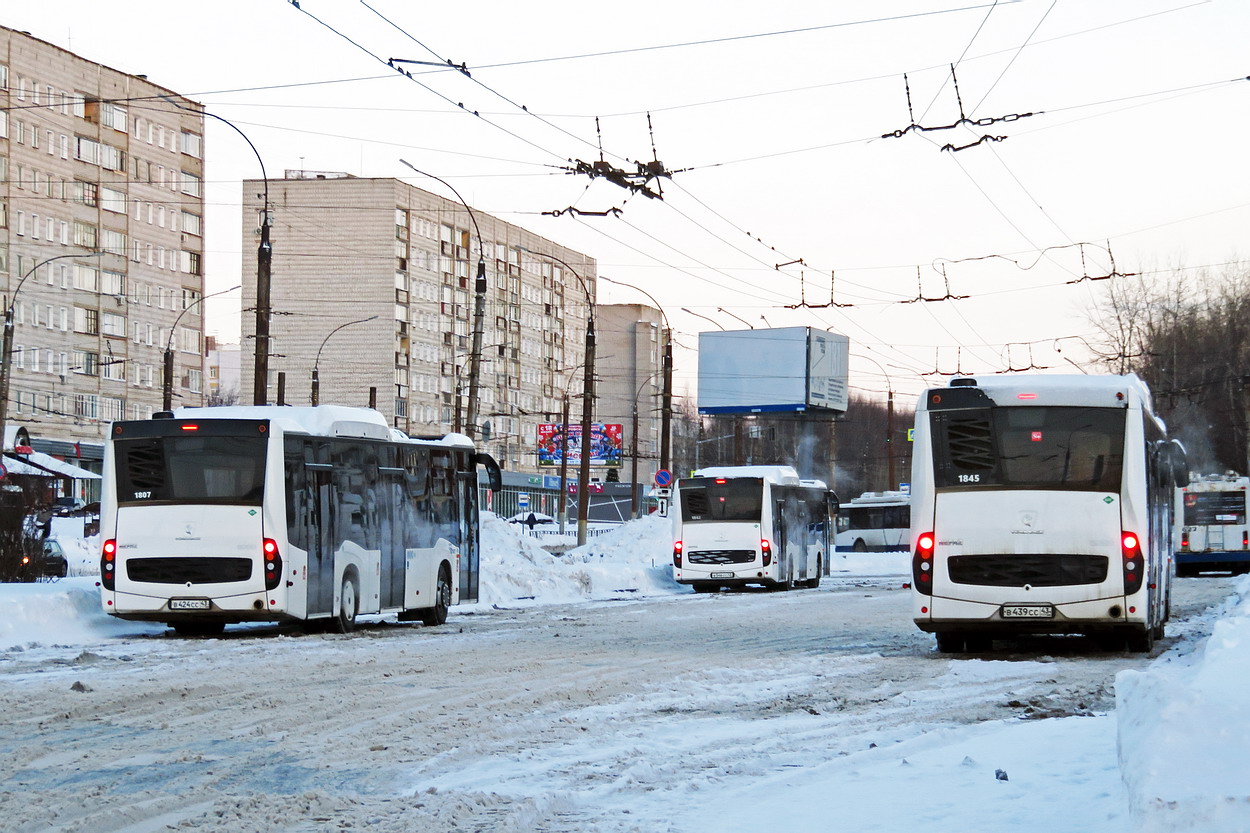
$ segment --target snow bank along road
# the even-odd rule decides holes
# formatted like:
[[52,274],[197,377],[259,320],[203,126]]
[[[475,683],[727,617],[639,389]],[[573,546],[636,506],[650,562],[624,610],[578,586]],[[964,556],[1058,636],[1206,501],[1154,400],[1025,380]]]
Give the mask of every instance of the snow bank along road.
[[[432,628],[381,621],[348,636],[304,635],[275,628],[229,632],[221,639],[189,640],[166,635],[107,640],[87,649],[41,646],[0,652],[0,825],[13,833],[88,831],[96,833],[295,831],[699,831],[700,806],[723,809],[742,790],[775,775],[854,755],[871,754],[941,727],[1017,716],[1047,718],[1110,710],[1115,672],[1147,663],[1140,655],[1100,652],[1084,639],[1054,638],[1005,643],[993,654],[956,659],[935,653],[932,638],[913,629],[899,578],[860,578],[795,592],[691,595],[453,615],[448,625]],[[1169,637],[1155,653],[1210,626],[1197,614],[1229,594],[1231,579],[1177,581]]]

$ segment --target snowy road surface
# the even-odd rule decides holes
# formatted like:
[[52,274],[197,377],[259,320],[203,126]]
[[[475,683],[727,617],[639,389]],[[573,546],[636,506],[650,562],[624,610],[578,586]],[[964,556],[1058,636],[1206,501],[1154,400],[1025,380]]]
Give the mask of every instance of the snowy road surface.
[[[1002,644],[996,653],[960,659],[935,654],[932,637],[914,630],[898,576],[827,579],[819,590],[692,595],[457,613],[441,628],[378,621],[348,636],[308,635],[276,628],[228,631],[222,639],[180,639],[168,634],[108,638],[87,647],[36,646],[0,652],[0,827],[12,833],[83,833],[378,831],[619,831],[902,830],[921,822],[927,831],[1128,831],[1129,825],[1116,764],[1113,682],[1117,671],[1146,666],[1147,657],[1099,651],[1081,638],[1054,638]],[[1229,595],[1232,578],[1177,581],[1170,637],[1154,653],[1202,638],[1212,623],[1202,612]]]

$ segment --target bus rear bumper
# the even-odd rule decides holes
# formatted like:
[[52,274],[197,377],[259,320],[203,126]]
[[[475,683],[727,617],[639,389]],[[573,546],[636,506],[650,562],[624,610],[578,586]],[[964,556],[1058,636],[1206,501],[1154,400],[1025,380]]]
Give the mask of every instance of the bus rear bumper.
[[254,621],[276,621],[290,618],[280,607],[268,604],[268,593],[257,592],[220,596],[198,595],[180,588],[165,596],[157,596],[105,591],[102,600],[105,612],[123,620],[171,623],[184,620],[213,621],[231,623]]
[[[950,632],[1051,633],[1055,634],[1104,632],[1110,630],[1140,628],[1147,622],[1145,612],[1142,608],[1128,614],[1123,595],[1106,598],[1066,603],[1051,603],[1044,600],[1024,599],[1006,605],[927,597],[919,604],[928,608],[928,613],[915,612],[913,619],[919,629],[928,633]],[[1010,618],[1003,615],[1005,607],[1026,607],[1051,604],[1052,616]]]
[[1231,551],[1178,552],[1174,554],[1178,575],[1192,574],[1201,571],[1222,571],[1243,572],[1250,571],[1250,550],[1235,550]]

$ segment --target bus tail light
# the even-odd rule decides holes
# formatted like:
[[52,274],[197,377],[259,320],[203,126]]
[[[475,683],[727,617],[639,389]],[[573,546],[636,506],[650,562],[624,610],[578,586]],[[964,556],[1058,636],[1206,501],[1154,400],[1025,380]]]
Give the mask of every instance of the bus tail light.
[[277,543],[273,538],[263,538],[262,547],[264,564],[265,586],[267,590],[273,590],[279,585],[282,573],[282,561]]
[[1126,595],[1132,594],[1139,591],[1143,583],[1145,568],[1144,558],[1139,537],[1134,533],[1125,530],[1121,536],[1124,576],[1124,591]]
[[680,540],[674,542],[673,549],[673,563],[675,568],[680,569],[682,565],[682,560],[683,542]]
[[115,589],[116,561],[116,552],[117,548],[115,539],[108,539],[103,543],[101,551],[101,583],[104,588],[111,591]]
[[[1189,550],[1189,535],[1188,531],[1182,532],[1180,546],[1182,550]],[[1243,547],[1244,545],[1244,539],[1243,541]]]
[[1242,545],[1243,549],[1250,548],[1250,531],[1243,531],[1243,536]]
[[764,567],[770,566],[772,561],[772,551],[770,542],[766,539],[761,539],[760,547],[762,558],[762,563]]
[[926,595],[931,595],[933,586],[932,576],[934,566],[935,532],[926,532],[918,536],[913,556],[913,587],[919,592]]

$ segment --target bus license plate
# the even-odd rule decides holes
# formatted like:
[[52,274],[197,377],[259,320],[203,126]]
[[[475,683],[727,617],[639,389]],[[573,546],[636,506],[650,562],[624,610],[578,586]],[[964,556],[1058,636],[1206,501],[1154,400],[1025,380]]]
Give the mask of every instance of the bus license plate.
[[209,599],[203,598],[177,598],[169,600],[169,610],[210,610],[210,603]]
[[1053,604],[1014,604],[1012,605],[1002,605],[1001,612],[1002,618],[1022,618],[1026,619],[1053,618],[1054,614]]
[[728,579],[734,577],[734,572],[710,572],[710,578],[717,579]]

